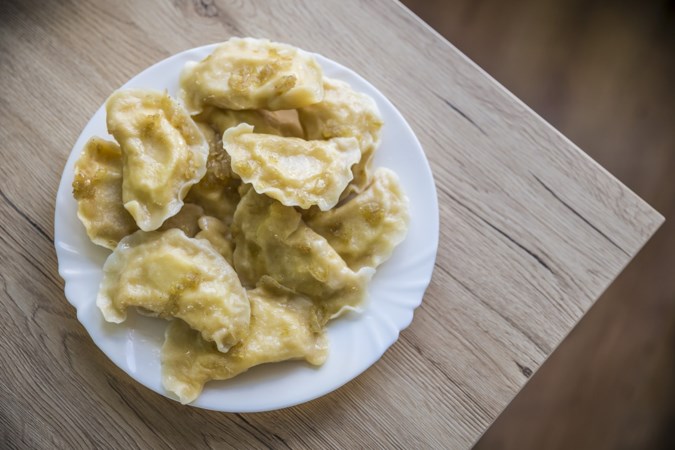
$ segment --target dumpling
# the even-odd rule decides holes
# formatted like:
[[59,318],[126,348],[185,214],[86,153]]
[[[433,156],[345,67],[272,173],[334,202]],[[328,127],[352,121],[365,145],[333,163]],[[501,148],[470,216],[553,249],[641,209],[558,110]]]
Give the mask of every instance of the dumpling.
[[326,212],[317,212],[306,219],[309,227],[325,238],[328,242],[346,262],[352,270],[358,270],[364,267],[376,267],[389,258],[393,250],[405,237],[409,223],[408,201],[399,184],[397,175],[389,169],[380,168],[375,171],[372,183],[362,192],[341,206]]
[[338,137],[354,137],[358,139],[361,152],[360,161],[352,168],[353,174],[353,180],[350,186],[353,191],[359,192],[370,183],[370,164],[374,153],[380,142],[380,131],[383,124],[378,108],[373,99],[367,95],[353,90],[349,84],[342,81],[325,78],[323,82],[325,95],[321,102],[302,108],[298,110],[299,118],[306,134],[306,139],[314,140],[327,139]]
[[110,249],[114,249],[120,240],[138,229],[134,219],[123,206],[122,195],[122,161],[121,150],[117,144],[94,136],[85,145],[82,153],[75,165],[75,176],[72,184],[74,196],[78,204],[78,217],[85,227],[87,234],[93,243],[97,244]]
[[[78,214],[93,242],[113,250],[122,238],[139,230],[133,218],[123,206],[122,197],[122,157],[120,147],[115,143],[95,137],[88,141],[81,156],[76,163],[73,191],[78,203]],[[198,220],[205,213],[201,207],[187,203],[176,215],[167,219],[159,230],[163,231],[173,228],[179,228],[192,238],[199,231]]]
[[229,110],[208,106],[198,115],[194,116],[195,121],[205,123],[212,127],[221,137],[227,129],[238,125],[242,123],[247,123],[254,126],[254,132],[258,133],[304,138],[304,133],[298,119],[298,114],[296,110],[269,111],[265,110]]
[[237,110],[246,109],[266,109],[270,110],[293,109],[319,102],[323,98],[322,70],[313,57],[289,45],[272,42],[266,39],[240,38],[232,38],[217,47],[213,53],[198,63],[187,63],[181,72],[179,95],[188,110],[193,114],[201,112],[205,105]]
[[139,307],[162,318],[180,318],[200,333],[204,339],[214,342],[220,351],[226,351],[246,336],[249,327],[250,307],[246,293],[232,267],[206,241],[186,237],[178,228],[162,232],[147,232],[139,231],[123,239],[106,261],[103,268],[103,277],[96,302],[107,322],[121,323],[126,319],[126,307]]
[[204,239],[208,241],[216,251],[222,255],[227,260],[229,264],[232,264],[233,248],[229,231],[227,226],[221,221],[216,218],[208,216],[204,216],[199,219],[198,224],[200,230],[195,237],[199,239]]
[[195,123],[185,110],[164,92],[133,89],[116,91],[106,103],[108,130],[120,144],[123,157],[123,173],[122,194],[125,207],[134,218],[139,228],[145,231],[157,230],[167,218],[176,214],[183,205],[183,199],[190,188],[204,176],[209,149],[207,141]]
[[223,380],[231,378],[259,364],[295,359],[302,359],[314,365],[320,365],[325,362],[328,351],[327,339],[322,327],[323,322],[311,300],[269,283],[248,292],[251,305],[250,332],[244,340],[225,353],[221,353],[212,343],[208,342],[181,320],[173,320],[167,328],[165,341],[161,353],[163,386],[169,391],[175,393],[183,404],[193,401],[201,392],[205,383],[210,380]]
[[202,207],[206,215],[215,217],[227,223],[231,223],[231,219],[239,199],[238,188],[241,182],[238,176],[232,172],[230,158],[223,148],[220,136],[212,129],[208,125],[198,122],[199,127],[207,140],[209,147],[209,153],[204,177],[196,184],[192,186],[185,198],[185,202],[191,202]]
[[294,208],[285,206],[264,195],[257,194],[253,189],[249,189],[242,199],[235,212],[232,230],[235,247],[233,259],[237,273],[245,286],[253,286],[266,274],[284,286],[316,301],[329,317],[334,317],[361,304],[367,293],[367,284],[375,271],[367,267],[356,272],[350,269],[338,254],[323,237],[311,230],[302,220],[300,214]]
[[174,228],[180,229],[182,231],[189,237],[194,237],[200,230],[198,222],[201,217],[204,216],[204,212],[203,208],[197,205],[186,202],[179,212],[165,221],[158,231],[165,231]]
[[314,205],[325,211],[335,206],[341,194],[352,178],[351,166],[360,160],[359,144],[355,138],[335,138],[328,141],[306,141],[302,139],[253,133],[253,126],[246,124],[241,124],[227,130],[223,136],[223,146],[232,159],[232,169],[246,183],[251,183],[256,192],[267,195],[278,200],[286,206],[298,206],[306,209]]

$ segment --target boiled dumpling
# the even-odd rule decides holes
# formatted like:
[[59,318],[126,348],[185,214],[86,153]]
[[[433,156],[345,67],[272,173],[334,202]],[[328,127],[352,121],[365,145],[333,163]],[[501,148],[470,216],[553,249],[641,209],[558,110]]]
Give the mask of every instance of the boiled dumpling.
[[[133,218],[123,206],[122,197],[122,156],[119,146],[115,143],[95,137],[89,140],[75,166],[75,178],[73,184],[73,191],[78,204],[78,214],[93,242],[113,250],[122,238],[138,230],[137,226]],[[178,213],[165,221],[160,230],[179,228],[192,238],[199,230],[198,219],[205,213],[201,207],[191,204],[185,204]]]
[[216,218],[208,216],[204,216],[199,219],[198,224],[200,230],[195,237],[199,239],[206,239],[212,246],[219,253],[232,265],[233,248],[228,227],[223,222]]
[[184,201],[202,206],[206,215],[215,217],[227,223],[231,223],[231,219],[239,199],[238,188],[241,183],[239,177],[232,172],[230,158],[223,148],[220,136],[212,129],[208,125],[198,122],[198,126],[206,138],[209,145],[209,153],[204,177],[195,185],[191,187]]
[[106,105],[108,130],[120,144],[123,157],[123,173],[122,194],[125,207],[134,218],[139,228],[145,231],[157,230],[167,218],[176,214],[183,205],[183,199],[190,188],[204,176],[209,149],[207,141],[195,123],[183,108],[165,93],[156,91],[132,89],[116,91],[108,100]]
[[341,194],[352,178],[351,166],[359,160],[360,154],[358,143],[355,138],[335,138],[328,141],[306,141],[302,139],[253,133],[253,126],[246,124],[241,124],[227,130],[223,136],[223,146],[232,159],[232,169],[245,183],[251,183],[256,192],[267,195],[278,200],[286,206],[298,206],[305,209],[315,205],[325,211],[335,206]]
[[173,320],[167,328],[165,342],[161,351],[163,385],[169,391],[175,393],[183,404],[193,401],[201,392],[204,384],[210,380],[223,380],[231,378],[256,365],[293,359],[302,359],[314,365],[320,365],[325,362],[328,351],[326,336],[322,328],[323,320],[310,300],[271,283],[264,283],[259,287],[247,293],[251,304],[250,332],[245,339],[226,353],[219,352],[215,345],[205,340],[181,320]]
[[180,318],[199,331],[204,339],[215,342],[220,351],[226,351],[247,335],[249,326],[250,310],[248,298],[235,272],[222,256],[216,252],[209,243],[199,239],[189,238],[177,228],[162,232],[147,232],[139,231],[123,239],[106,261],[103,268],[103,276],[96,304],[101,310],[106,321],[120,323],[126,319],[126,308],[134,306],[163,318]]
[[376,267],[389,258],[394,248],[404,239],[409,221],[408,208],[408,200],[402,191],[395,173],[388,169],[380,168],[375,171],[372,183],[365,190],[342,205],[329,211],[312,214],[307,220],[307,225],[326,239],[329,243],[354,271],[365,267]]
[[374,153],[380,142],[380,132],[383,122],[377,107],[373,99],[365,94],[353,90],[349,84],[342,81],[324,78],[324,87],[325,95],[321,102],[297,110],[307,138],[312,140],[327,139],[338,137],[354,137],[358,139],[361,152],[361,159],[352,169],[354,177],[350,185],[353,191],[359,192],[370,183],[370,164]]
[[266,39],[240,38],[232,38],[217,47],[214,52],[198,63],[187,63],[180,76],[180,97],[192,115],[201,112],[206,104],[228,109],[266,109],[270,110],[293,109],[319,102],[323,98],[322,70],[312,56],[289,45],[272,42]]
[[247,123],[254,126],[254,132],[257,133],[269,134],[292,137],[304,137],[304,133],[298,119],[298,114],[296,110],[267,111],[268,110],[227,110],[210,106],[205,108],[203,112],[193,117],[195,121],[208,124],[213,129],[221,136],[227,129],[238,125],[242,123]]
[[138,229],[133,218],[123,206],[122,195],[122,161],[121,150],[117,144],[94,136],[86,143],[82,153],[75,165],[75,175],[73,183],[73,194],[78,204],[78,217],[84,225],[87,233],[92,242],[110,249],[114,249],[120,240]]
[[328,316],[336,316],[345,311],[360,306],[366,295],[367,283],[374,273],[373,269],[365,268],[357,272],[351,270],[324,238],[310,229],[302,220],[300,214],[294,208],[285,206],[264,195],[257,194],[252,188],[243,197],[235,212],[232,230],[235,246],[233,261],[238,275],[245,286],[254,286],[264,275],[268,275],[279,283],[316,301],[324,310]]

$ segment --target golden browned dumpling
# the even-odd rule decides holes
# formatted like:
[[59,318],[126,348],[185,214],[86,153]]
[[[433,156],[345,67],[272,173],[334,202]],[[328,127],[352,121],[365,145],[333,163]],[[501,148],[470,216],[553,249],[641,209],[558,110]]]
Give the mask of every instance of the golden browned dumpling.
[[297,110],[266,111],[268,110],[229,110],[208,106],[199,114],[192,117],[199,123],[206,123],[222,137],[223,133],[229,128],[236,126],[242,123],[247,123],[254,126],[254,132],[258,133],[301,138],[305,136],[298,118]]
[[242,38],[232,38],[216,48],[213,53],[200,62],[186,64],[180,76],[180,97],[190,112],[196,114],[202,111],[206,104],[227,109],[266,109],[270,110],[293,109],[319,102],[323,98],[322,70],[312,56],[289,45],[272,42],[265,39]]
[[173,229],[163,232],[147,232],[139,231],[123,239],[106,261],[103,268],[103,277],[96,302],[107,322],[119,323],[125,320],[127,307],[139,307],[162,318],[180,318],[200,333],[205,340],[214,342],[219,350],[226,351],[245,337],[248,332],[250,315],[249,300],[235,272],[223,257],[207,242],[200,239],[188,238],[180,229]]
[[198,222],[201,217],[204,216],[204,212],[203,208],[197,205],[189,203],[185,203],[181,209],[176,215],[169,218],[165,221],[158,231],[165,231],[174,228],[180,229],[182,231],[189,237],[194,237],[200,230]]
[[232,169],[246,183],[251,183],[256,192],[267,195],[276,199],[286,206],[298,206],[306,209],[316,204],[321,210],[328,210],[337,203],[341,194],[352,178],[351,166],[361,158],[356,138],[335,138],[328,141],[307,141],[302,139],[253,133],[253,126],[246,124],[241,124],[227,130],[223,136],[223,146],[232,159]]
[[198,225],[200,230],[195,237],[199,239],[206,239],[213,247],[219,253],[231,264],[233,263],[233,247],[229,230],[227,226],[221,221],[216,218],[208,216],[204,216],[199,219]]
[[204,123],[198,122],[198,126],[206,138],[209,145],[209,153],[204,177],[195,185],[191,187],[184,201],[202,206],[206,215],[215,217],[229,224],[239,199],[238,188],[241,182],[238,176],[232,172],[230,158],[223,148],[221,138],[214,130]]
[[113,250],[120,240],[138,229],[134,219],[123,206],[122,195],[122,163],[121,150],[117,144],[94,136],[85,145],[82,153],[75,165],[75,175],[73,183],[73,194],[78,204],[78,217],[85,227],[88,236],[94,243]]
[[380,132],[383,122],[377,107],[373,99],[366,95],[353,90],[350,85],[342,81],[324,78],[324,87],[325,95],[321,102],[297,110],[307,138],[312,140],[327,139],[338,137],[354,137],[358,139],[361,152],[361,159],[352,169],[354,175],[350,191],[360,192],[364,187],[370,183],[370,164],[374,153],[380,142]]
[[204,384],[210,380],[223,380],[231,378],[259,364],[295,359],[303,359],[314,365],[323,365],[328,353],[327,339],[322,327],[323,320],[310,300],[270,283],[263,282],[261,286],[247,293],[251,304],[250,333],[241,343],[233,347],[226,353],[219,352],[215,345],[205,340],[181,320],[173,320],[167,328],[165,342],[161,351],[163,385],[169,391],[175,393],[183,404],[193,401],[201,392]]
[[337,208],[325,212],[317,211],[307,219],[307,225],[326,239],[329,243],[354,271],[368,266],[375,268],[387,259],[398,244],[403,241],[407,231],[409,219],[408,210],[408,200],[402,191],[395,173],[388,169],[380,168],[375,171],[372,183],[365,190]]
[[123,157],[123,171],[122,194],[124,206],[134,218],[139,228],[145,231],[157,230],[167,218],[176,214],[183,205],[183,200],[189,189],[204,176],[209,149],[207,141],[193,120],[184,109],[164,92],[132,89],[116,91],[106,103],[108,130],[120,144]]
[[233,261],[238,275],[245,286],[254,286],[264,275],[268,275],[279,283],[316,301],[329,317],[336,316],[347,310],[359,307],[366,295],[367,284],[375,270],[369,268],[365,268],[357,272],[352,271],[324,238],[310,229],[302,220],[300,214],[294,208],[285,206],[264,195],[257,194],[252,188],[243,197],[235,212],[232,230],[235,246]]

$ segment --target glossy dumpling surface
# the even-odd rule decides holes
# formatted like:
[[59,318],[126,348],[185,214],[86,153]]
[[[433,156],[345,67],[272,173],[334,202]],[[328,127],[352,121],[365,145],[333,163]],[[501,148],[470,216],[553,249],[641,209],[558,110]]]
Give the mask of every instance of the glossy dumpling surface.
[[323,98],[322,70],[313,57],[289,45],[272,42],[266,39],[240,38],[232,38],[216,48],[213,53],[200,62],[186,64],[180,76],[180,97],[191,114],[196,114],[202,111],[206,104],[227,109],[266,109],[270,110],[293,109],[318,102]]
[[241,343],[233,347],[226,353],[219,352],[215,345],[205,340],[181,320],[174,320],[169,324],[161,354],[163,383],[166,389],[176,394],[182,403],[189,403],[197,397],[207,381],[229,379],[256,365],[293,359],[302,359],[314,365],[321,365],[325,361],[328,351],[327,339],[322,328],[322,322],[312,301],[270,283],[265,284],[248,293],[251,305],[250,333]]
[[360,161],[352,168],[354,176],[351,185],[354,191],[359,192],[370,182],[370,164],[374,153],[380,142],[380,131],[383,124],[378,108],[373,99],[365,94],[356,91],[347,83],[342,81],[324,78],[324,87],[325,95],[321,102],[297,110],[307,138],[312,140],[327,139],[338,137],[354,137],[358,139],[361,152]]
[[122,155],[118,144],[94,136],[85,145],[82,153],[75,165],[75,175],[73,183],[73,194],[78,204],[78,217],[85,227],[88,236],[94,243],[113,250],[120,240],[138,229],[134,219],[124,207],[122,199]]
[[120,145],[123,157],[123,173],[122,194],[125,207],[134,218],[139,228],[145,231],[156,230],[165,220],[178,212],[183,204],[183,199],[191,186],[198,182],[205,174],[209,147],[204,136],[187,112],[164,92],[135,89],[117,91],[109,98],[106,104],[108,130]]
[[307,224],[316,232],[324,237],[353,270],[369,267],[375,268],[387,259],[398,244],[403,241],[407,231],[409,219],[407,198],[402,191],[396,174],[388,169],[380,168],[375,171],[372,183],[363,191],[344,204],[329,211],[312,214],[307,220]]
[[123,239],[106,261],[103,268],[103,279],[100,286],[97,303],[106,321],[119,323],[125,320],[127,307],[139,307],[162,318],[180,318],[200,333],[204,339],[214,342],[221,351],[226,351],[242,339],[248,333],[250,310],[248,298],[235,272],[222,256],[205,241],[188,237],[177,228],[162,232],[147,232],[139,231]]
[[235,245],[234,258],[234,266],[244,286],[254,286],[263,276],[268,275],[279,283],[316,301],[329,318],[359,306],[365,298],[367,284],[375,270],[366,268],[356,272],[350,269],[339,255],[323,237],[311,230],[302,220],[300,214],[294,208],[285,206],[264,195],[257,194],[252,188],[243,197],[235,213],[232,230]]
[[223,146],[232,159],[232,169],[245,183],[251,183],[256,192],[270,196],[287,206],[298,206],[306,209],[316,204],[321,210],[328,210],[338,202],[340,195],[352,179],[351,166],[359,160],[360,154],[357,140],[353,138],[336,138],[326,141],[307,141],[302,139],[253,133],[253,127],[247,124],[241,124],[227,130],[223,136]]

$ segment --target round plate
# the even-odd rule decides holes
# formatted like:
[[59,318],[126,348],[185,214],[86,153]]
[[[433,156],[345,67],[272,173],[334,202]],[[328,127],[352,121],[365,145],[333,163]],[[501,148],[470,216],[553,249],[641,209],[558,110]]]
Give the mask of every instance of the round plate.
[[[353,88],[374,97],[384,120],[381,145],[375,154],[374,167],[388,167],[396,172],[410,201],[410,225],[406,240],[398,246],[389,260],[379,267],[369,287],[369,298],[362,313],[350,313],[328,324],[330,351],[326,364],[318,368],[296,361],[262,365],[230,380],[209,382],[202,393],[191,405],[203,408],[231,412],[253,412],[273,410],[302,403],[331,392],[356,377],[378,360],[397,339],[400,331],[410,324],[414,309],[420,304],[431,277],[438,243],[438,206],[432,175],[420,144],[409,126],[394,106],[374,87],[354,72],[335,62],[319,55],[315,55],[326,76],[348,82]],[[175,398],[163,388],[161,381],[160,352],[167,322],[131,313],[124,324],[111,324],[104,321],[95,301],[102,276],[102,266],[110,251],[91,243],[76,214],[77,205],[71,194],[75,163],[86,141],[93,136],[110,137],[106,130],[105,109],[103,104],[81,133],[67,161],[57,194],[55,214],[55,244],[61,277],[65,280],[65,296],[77,310],[77,316],[96,344],[115,364],[144,386],[170,398]],[[126,83],[122,88],[144,88],[167,91],[176,97],[179,73],[186,62],[201,60],[214,50],[216,44],[182,52],[153,65]]]

